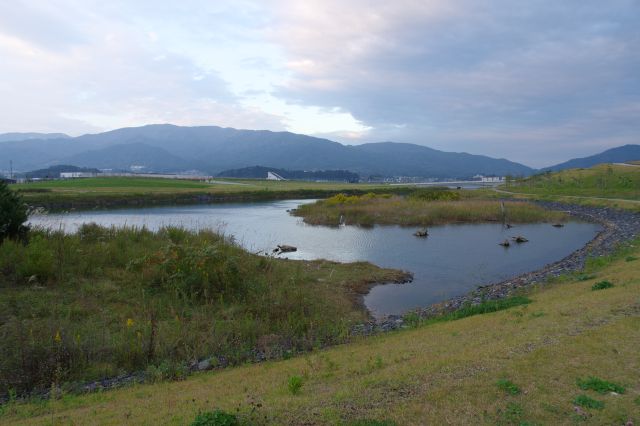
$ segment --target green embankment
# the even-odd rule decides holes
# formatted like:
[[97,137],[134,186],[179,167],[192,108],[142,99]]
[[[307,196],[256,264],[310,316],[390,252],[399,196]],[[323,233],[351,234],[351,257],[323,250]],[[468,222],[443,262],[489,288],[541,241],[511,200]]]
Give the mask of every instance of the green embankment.
[[75,381],[87,381],[150,368],[150,377],[173,378],[184,376],[187,363],[216,355],[212,363],[238,364],[255,358],[254,348],[268,357],[282,357],[293,353],[344,341],[352,324],[366,320],[367,314],[358,304],[358,294],[366,292],[372,283],[404,280],[406,275],[398,271],[379,268],[367,263],[342,264],[325,261],[292,261],[252,255],[215,233],[204,231],[196,233],[174,228],[153,232],[143,229],[111,229],[85,224],[74,236],[52,231],[31,231],[28,244],[6,240],[0,246],[0,398],[10,393],[49,388],[53,383],[65,388]]
[[552,173],[539,174],[522,180],[517,180],[506,185],[504,189],[515,192],[546,196],[598,197],[602,198],[640,200],[640,167],[604,164],[585,169],[573,169]]
[[372,193],[361,196],[349,196],[339,194],[330,198],[301,206],[292,213],[301,217],[308,224],[338,226],[341,222],[350,225],[371,226],[375,224],[387,225],[394,224],[406,226],[428,226],[452,223],[506,222],[511,223],[554,222],[567,220],[564,213],[546,210],[538,206],[523,202],[511,202],[503,204],[496,200],[475,199],[470,197],[476,195],[469,191],[463,198],[458,191],[436,190],[415,190],[407,196],[381,195]]
[[[422,326],[412,329],[365,339],[356,343],[318,351],[292,359],[199,374],[184,381],[136,386],[120,390],[81,396],[64,395],[55,401],[14,402],[5,406],[0,420],[8,424],[189,424],[198,413],[221,409],[236,415],[248,424],[341,424],[450,424],[524,425],[543,424],[622,424],[640,421],[640,358],[637,351],[640,338],[640,278],[638,274],[639,250],[637,240],[634,246],[611,261],[592,262],[586,274],[566,277],[559,282],[531,290],[527,295],[532,303],[496,312]],[[613,287],[595,291],[591,287],[604,280],[614,283]],[[356,423],[367,418],[369,423]]]
[[378,184],[358,184],[327,182],[279,181],[227,179],[217,179],[210,183],[181,180],[150,178],[131,178],[109,177],[35,182],[11,186],[20,193],[29,205],[51,209],[58,209],[131,206],[173,204],[191,204],[205,202],[240,201],[252,201],[305,198],[323,198],[342,192],[353,194],[362,194],[372,191],[395,193],[403,193],[408,191],[407,187]]

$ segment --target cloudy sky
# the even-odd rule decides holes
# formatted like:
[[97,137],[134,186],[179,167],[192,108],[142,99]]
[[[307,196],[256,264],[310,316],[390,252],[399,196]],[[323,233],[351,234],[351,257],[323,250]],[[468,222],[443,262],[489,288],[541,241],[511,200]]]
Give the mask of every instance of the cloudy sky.
[[525,1],[499,0],[262,0],[183,0],[179,2],[111,0],[0,0],[0,132],[21,131],[64,132],[74,135],[122,127],[165,122],[183,125],[215,125],[255,129],[285,130],[321,136],[351,144],[389,140],[416,143],[450,151],[464,151],[508,158],[532,166],[542,166],[627,143],[640,143],[640,2],[636,0],[531,0]]

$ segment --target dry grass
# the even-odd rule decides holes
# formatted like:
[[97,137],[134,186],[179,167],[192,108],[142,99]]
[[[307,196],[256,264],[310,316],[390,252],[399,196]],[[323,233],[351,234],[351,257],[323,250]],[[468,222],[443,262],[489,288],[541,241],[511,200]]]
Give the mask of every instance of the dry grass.
[[[67,397],[47,403],[14,404],[5,408],[5,415],[0,420],[8,424],[187,424],[199,411],[220,408],[249,417],[253,407],[256,411],[253,422],[260,424],[346,424],[355,419],[388,419],[402,425],[432,424],[624,424],[627,420],[640,421],[640,358],[637,351],[640,338],[640,280],[637,261],[627,261],[623,258],[589,274],[597,275],[589,280],[568,279],[531,292],[532,304],[508,310],[371,338],[349,345],[320,351],[286,361],[273,362],[202,374],[182,382],[137,386],[112,392],[78,397]],[[577,379],[593,376],[626,386],[626,394],[602,395],[579,389]],[[572,401],[582,393],[606,403],[603,410],[586,409],[585,418],[576,413]],[[288,378],[295,375],[303,376],[305,382],[298,395],[291,395],[287,388]],[[511,381],[523,391],[517,395],[507,395],[496,383],[501,379]],[[616,287],[599,292],[592,291],[591,286],[602,278],[614,282]],[[637,247],[632,254],[640,255]]]
[[[369,198],[360,196],[356,202],[334,203],[330,199],[304,205],[297,209],[293,214],[303,217],[304,222],[315,225],[323,225],[336,226],[342,223],[364,226],[379,225],[428,226],[458,223],[503,222],[503,213],[500,202],[496,200],[465,199],[454,201],[429,201],[412,199],[408,197],[393,196]],[[524,202],[505,202],[506,221],[513,223],[551,222],[566,220],[566,215],[560,212],[549,211],[535,205]]]

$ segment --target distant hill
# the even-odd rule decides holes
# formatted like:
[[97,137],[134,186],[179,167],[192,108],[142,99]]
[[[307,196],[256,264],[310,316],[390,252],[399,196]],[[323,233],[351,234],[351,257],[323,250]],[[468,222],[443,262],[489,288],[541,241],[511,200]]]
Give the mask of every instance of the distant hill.
[[599,154],[586,157],[573,159],[541,170],[544,171],[556,171],[574,168],[586,168],[603,163],[622,163],[630,161],[640,160],[640,145],[633,145],[629,144],[607,150]]
[[217,174],[225,170],[238,169],[264,163],[279,169],[294,170],[348,170],[366,178],[371,175],[396,176],[415,176],[441,178],[468,178],[477,174],[514,175],[529,175],[534,171],[527,166],[506,160],[462,153],[445,152],[418,145],[388,142],[348,146],[324,139],[286,132],[242,130],[212,126],[184,127],[165,124],[119,129],[102,133],[71,138],[46,139],[33,139],[0,144],[0,158],[12,159],[16,170],[42,169],[57,164],[74,164],[87,167],[108,168],[127,168],[132,165],[142,163],[148,167],[147,171],[179,172],[190,168],[209,174]]
[[50,178],[59,178],[61,172],[77,172],[98,173],[99,171],[98,169],[92,168],[79,167],[71,165],[57,165],[45,169],[41,169],[32,171],[25,173],[25,177],[30,179],[37,178],[43,179]]
[[62,133],[22,133],[16,132],[14,133],[0,133],[0,142],[14,141],[18,141],[36,139],[44,140],[51,139],[56,139],[71,138],[67,135]]
[[344,170],[327,170],[313,171],[289,170],[258,166],[237,169],[227,170],[219,173],[217,177],[248,178],[263,179],[267,177],[268,172],[273,172],[286,179],[303,180],[323,180],[332,181],[355,182],[359,181],[359,175],[355,173]]

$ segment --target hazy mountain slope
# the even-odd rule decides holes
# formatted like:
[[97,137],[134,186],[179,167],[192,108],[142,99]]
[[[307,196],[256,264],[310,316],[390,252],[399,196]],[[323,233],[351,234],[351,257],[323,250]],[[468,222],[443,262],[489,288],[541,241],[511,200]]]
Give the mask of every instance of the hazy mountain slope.
[[640,160],[640,145],[632,145],[630,144],[610,149],[598,154],[586,157],[573,159],[541,170],[546,171],[548,170],[555,171],[573,168],[584,168],[591,167],[598,164],[605,163],[620,163],[628,161]]
[[161,172],[180,171],[190,169],[191,163],[169,153],[166,150],[140,142],[133,141],[127,144],[115,145],[95,150],[88,151],[65,158],[64,163],[79,164],[85,167],[90,167],[102,169],[108,168],[120,170],[128,170],[133,165],[145,167],[145,171],[151,170]]
[[[164,124],[122,129],[68,139],[32,140],[0,144],[0,157],[12,159],[16,169],[28,170],[47,167],[54,164],[73,164],[78,166],[108,168],[124,168],[125,164],[140,163],[148,159],[145,165],[158,171],[179,171],[187,169],[198,169],[207,173],[216,174],[223,170],[244,168],[258,164],[267,164],[271,167],[293,170],[350,170],[364,177],[374,174],[385,175],[403,175],[433,177],[470,177],[476,174],[525,175],[532,173],[532,169],[520,164],[501,159],[475,155],[443,152],[422,146],[389,142],[356,146],[346,146],[329,140],[286,132],[239,130],[214,126],[184,127]],[[129,152],[124,149],[129,145],[138,145]],[[120,147],[116,149],[105,149],[114,146]]]
[[386,142],[366,144],[354,147],[358,152],[363,152],[373,156],[378,163],[377,167],[381,174],[392,174],[393,169],[401,166],[405,171],[405,175],[418,176],[434,176],[457,177],[470,177],[476,174],[521,175],[527,175],[531,173],[532,169],[521,164],[502,159],[496,159],[485,156],[462,153],[445,152],[418,145],[399,143]]
[[13,133],[4,133],[0,134],[0,142],[15,141],[19,141],[35,139],[40,139],[45,140],[50,139],[54,139],[71,138],[67,135],[62,133],[27,133],[15,132]]

